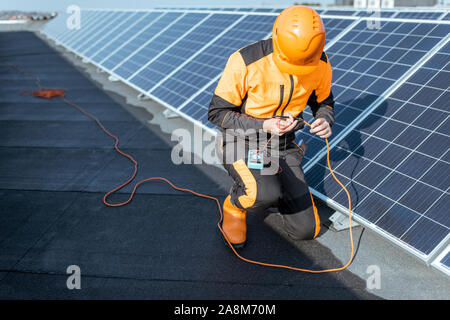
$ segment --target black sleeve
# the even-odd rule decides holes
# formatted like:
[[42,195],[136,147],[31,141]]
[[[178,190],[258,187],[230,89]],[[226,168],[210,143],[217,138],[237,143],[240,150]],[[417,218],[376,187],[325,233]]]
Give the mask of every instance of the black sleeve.
[[310,106],[314,119],[323,118],[332,126],[334,122],[334,104],[335,104],[333,95],[330,89],[330,94],[326,99],[321,102],[317,102],[317,97],[314,90],[308,100],[307,104]]
[[241,129],[243,130],[254,129],[257,131],[262,130],[263,126],[264,119],[258,119],[245,114],[240,113],[241,106],[236,106],[227,101],[219,96],[214,94],[209,106],[208,115],[208,120],[212,123],[222,128],[227,129]]

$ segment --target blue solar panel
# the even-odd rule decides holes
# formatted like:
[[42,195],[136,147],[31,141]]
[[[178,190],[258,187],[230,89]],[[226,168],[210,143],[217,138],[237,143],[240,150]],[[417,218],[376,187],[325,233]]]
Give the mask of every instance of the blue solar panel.
[[328,42],[332,40],[338,35],[346,28],[356,20],[350,19],[342,19],[322,18],[326,30],[326,34],[327,42]]
[[[276,16],[267,16],[249,15],[233,27],[222,36],[214,42],[206,49],[169,78],[151,91],[150,93],[169,104],[175,107],[181,106],[185,101],[222,72],[228,58],[231,53],[240,48],[248,44],[265,38],[270,32]],[[182,110],[189,115],[190,110]]]
[[268,12],[273,12],[274,9],[270,8],[257,8],[253,10],[255,11],[253,12],[265,12],[270,13]]
[[[450,206],[449,183],[447,178],[450,174],[450,153],[448,148],[450,141],[450,108],[448,102],[450,98],[450,44],[449,43],[417,71],[336,146],[331,154],[331,164],[338,176],[346,185],[352,196],[354,212],[377,227],[425,256],[431,253],[433,249],[443,241],[450,231],[450,216],[447,211]],[[322,159],[306,174],[311,187],[343,206],[347,205],[345,194],[337,187],[335,182],[326,169],[326,160]]]
[[157,36],[146,43],[141,49],[137,50],[125,61],[114,70],[119,75],[125,79],[127,79],[147,63],[171,45],[187,32],[190,29],[203,20],[209,14],[205,13],[190,13],[180,17],[177,21],[173,20],[173,17],[164,17],[165,22],[161,21],[163,23],[174,22],[172,25]]
[[418,19],[435,20],[439,19],[439,17],[444,14],[443,13],[442,11],[435,12],[425,11],[401,11],[394,17],[397,19]]
[[102,24],[97,24],[97,27],[93,30],[96,30],[92,34],[85,38],[85,40],[81,44],[73,49],[83,54],[86,50],[95,44],[104,34],[108,33],[110,29],[114,27],[115,25],[120,24],[123,20],[123,18],[126,13],[124,12],[116,12],[108,17],[106,21]]
[[135,13],[131,12],[126,12],[118,18],[115,23],[113,22],[107,29],[102,36],[103,37],[98,37],[97,41],[94,42],[91,46],[86,48],[81,54],[88,58],[97,53],[106,46],[110,42],[117,37],[121,30],[126,29],[133,23],[131,21],[134,17]]
[[[149,13],[146,13],[145,16],[134,25],[128,29],[118,38],[103,49],[97,55],[93,57],[93,61],[100,63],[104,67],[109,70],[118,65],[122,61],[126,59],[135,50],[137,45],[144,43],[146,39],[144,37],[140,37],[141,33],[145,32],[151,28],[153,23],[157,22],[159,17],[164,14],[160,12],[153,12]],[[134,42],[137,37],[138,39]]]
[[106,26],[110,24],[113,19],[121,14],[118,12],[107,12],[100,18],[95,20],[95,22],[91,25],[87,31],[82,34],[74,41],[72,41],[68,44],[73,51],[79,52],[80,48],[85,46],[95,40],[98,35],[103,31]]
[[242,15],[226,14],[214,14],[193,30],[161,56],[148,65],[132,78],[129,81],[143,90],[147,91],[164,78],[171,72],[202,48],[210,41],[222,32]]
[[450,20],[450,13],[448,13],[441,19],[444,20]]
[[[450,26],[441,24],[406,22],[382,22],[380,29],[368,29],[365,21],[361,21],[326,51],[333,68],[333,80],[332,89],[336,100],[335,113],[336,122],[333,127],[334,133],[331,140],[358,116],[365,112],[365,110],[438,43],[449,31]],[[322,140],[303,131],[298,136],[298,140],[302,139],[307,143],[309,151],[305,156],[305,164],[324,147]],[[306,121],[312,121],[312,115],[308,108],[304,113]]]
[[445,255],[446,256],[442,258],[441,263],[443,265],[449,269],[450,271],[450,252],[449,252]]
[[379,10],[375,11],[375,9],[368,9],[366,10],[362,10],[357,13],[357,16],[364,17],[370,17],[375,16],[373,17],[389,18],[393,16],[393,15],[397,13],[396,11],[385,11]]
[[353,16],[356,12],[357,11],[349,10],[327,10],[323,12],[322,13],[322,14],[327,15],[334,15],[349,16]]
[[217,86],[219,79],[213,82],[213,83],[203,90],[197,93],[197,95],[191,100],[182,108],[182,112],[199,121],[209,128],[213,128],[215,127],[212,123],[208,121],[207,117],[208,113],[207,111],[213,95],[214,90]]
[[61,27],[62,32],[54,38],[56,40],[66,45],[70,45],[72,44],[86,33],[90,31],[92,25],[94,25],[108,13],[101,11],[81,11],[80,29],[68,29],[64,22],[62,28]]

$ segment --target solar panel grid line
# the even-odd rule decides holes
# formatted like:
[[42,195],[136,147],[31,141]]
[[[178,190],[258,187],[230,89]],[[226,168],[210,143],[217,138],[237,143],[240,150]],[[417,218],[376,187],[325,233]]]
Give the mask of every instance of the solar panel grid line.
[[54,40],[58,45],[65,44],[75,40],[76,39],[82,34],[88,31],[90,27],[90,25],[93,25],[98,17],[103,15],[102,13],[98,12],[93,12],[91,13],[87,13],[84,15],[85,17],[83,21],[80,26],[80,29],[74,29],[68,30],[67,27],[63,28],[61,33],[59,33],[55,38],[54,36]]
[[439,20],[443,20],[447,14],[447,11],[443,11],[441,15],[438,19]]
[[70,41],[72,41],[77,37],[84,32],[86,32],[92,24],[94,24],[97,18],[103,16],[102,12],[97,11],[93,12],[88,12],[84,14],[83,15],[83,11],[81,11],[81,15],[85,16],[81,22],[80,29],[76,29],[68,30],[66,28],[62,29],[61,33],[60,33],[55,36],[54,35],[54,40],[58,43],[67,43]]
[[[372,222],[352,212],[352,220],[357,222],[364,226],[369,228],[384,238],[398,245],[414,256],[426,262],[426,255],[419,252],[413,247],[407,243],[402,241],[378,226]],[[348,208],[322,194],[314,189],[309,188],[311,194],[325,202],[329,207],[341,213],[348,215]]]
[[[189,15],[187,13],[171,12],[169,11],[162,14],[156,21],[139,33],[139,35],[120,50],[117,55],[121,54],[122,56],[115,64],[110,66],[111,69],[118,74],[123,75],[126,79],[133,75],[135,71],[141,67],[142,60],[149,59],[146,55],[149,53],[144,50],[151,48],[152,43],[167,32],[171,31],[173,27],[177,26],[179,22]],[[172,41],[177,41],[177,39],[169,39]]]
[[[124,29],[128,29],[130,26],[129,21],[133,18],[136,13],[132,13],[124,12],[118,20],[118,23],[114,26],[113,26],[97,39],[97,41],[93,42],[90,46],[85,48],[81,53],[90,58],[94,54],[95,54],[99,51],[98,47],[101,46],[100,49],[107,45],[114,40],[118,33],[112,38],[108,38],[118,30]],[[106,40],[108,42],[105,42],[105,38]]]
[[[151,11],[146,14],[142,19],[133,26],[126,30],[125,30],[124,34],[128,35],[128,30],[131,30],[136,26],[141,24],[141,22],[146,22],[148,18],[153,18],[154,14],[157,14],[153,20],[147,25],[138,32],[137,32],[132,35],[108,55],[99,62],[101,65],[105,65],[106,69],[111,69],[115,67],[119,64],[123,62],[126,58],[133,54],[137,50],[133,49],[130,53],[126,53],[122,58],[117,56],[126,48],[137,38],[144,34],[148,29],[152,28],[154,24],[158,23],[160,19],[164,17],[165,13],[158,14],[158,13]],[[117,61],[113,61],[117,57]]]
[[[105,46],[103,50],[108,50],[108,47],[112,45],[113,43],[119,39],[126,33],[131,29],[142,21],[152,13],[150,12],[146,12],[148,13],[144,13],[137,19],[127,28],[118,33],[116,37],[107,45]],[[127,43],[133,39],[133,37],[129,37],[126,41],[123,41],[120,45],[116,46],[113,50],[109,51],[105,57],[99,59],[102,59],[98,61],[97,62],[101,63],[108,59],[108,58],[122,48]],[[100,55],[102,51],[100,51],[90,58],[93,60],[97,58],[96,57]],[[134,17],[140,13],[136,13],[133,17]],[[134,35],[137,36],[138,32]]]
[[219,80],[222,74],[223,73],[220,73],[214,77],[206,84],[202,87],[194,94],[182,103],[177,109],[181,111],[182,111],[183,107],[187,105],[188,104],[206,89],[210,86],[215,82]]
[[75,35],[69,39],[63,41],[71,50],[75,50],[75,49],[79,44],[86,43],[86,37],[88,37],[93,34],[94,34],[97,29],[93,29],[102,23],[109,21],[109,17],[113,14],[112,13],[104,12],[100,12],[95,18],[90,21],[89,25],[85,26],[84,29],[79,32],[75,31],[74,32]]
[[344,29],[336,36],[333,39],[326,43],[326,44],[324,48],[325,53],[331,46],[338,41],[350,31],[359,23],[360,19],[359,17],[353,20],[355,21],[349,25]]
[[[405,80],[422,66],[437,52],[447,43],[450,36],[447,36],[438,43],[426,54],[411,68],[404,74],[377,99],[362,113],[355,118],[351,123],[347,125],[346,129],[342,131],[336,136],[333,139],[330,143],[330,150],[334,148],[340,141],[360,123],[374,110],[383,102],[385,98],[389,96],[404,83]],[[321,158],[326,154],[326,149],[325,147],[312,158],[307,163],[304,168],[305,173]]]
[[102,12],[100,14],[95,17],[94,18],[89,24],[90,25],[85,26],[85,29],[80,32],[74,32],[75,35],[69,39],[62,41],[70,50],[75,51],[76,47],[81,44],[86,42],[85,36],[86,37],[88,37],[95,33],[96,29],[93,29],[97,26],[100,25],[106,21],[108,21],[111,14],[112,13]]
[[[131,79],[138,74],[149,65],[163,55],[174,46],[181,41],[187,36],[194,30],[210,17],[213,15],[211,14],[206,14],[201,20],[196,23],[191,27],[185,31],[183,35],[179,37],[155,56],[142,65],[142,66],[132,73],[127,79]],[[186,14],[180,16],[158,34],[158,36],[182,19]],[[140,47],[136,52],[138,52],[152,41],[148,41],[148,42]],[[156,38],[156,36],[151,39],[152,40]],[[117,67],[112,70],[118,69]],[[132,57],[130,56],[128,59]]]
[[389,18],[393,19],[398,15],[399,11],[398,10]]
[[[88,60],[88,55],[87,57],[84,53],[85,49],[89,48],[93,45],[99,41],[95,39],[97,38],[97,34],[102,32],[101,31],[105,28],[101,28],[96,31],[91,31],[93,32],[85,36],[92,40],[88,42],[88,41],[84,42],[82,41],[83,37],[82,35],[80,38],[81,39],[77,41],[78,45],[77,46],[79,49],[72,48],[69,44],[68,48],[73,51],[79,53],[77,54],[83,58]],[[91,29],[105,21],[109,22],[106,25],[113,23],[116,19],[112,19],[112,22],[107,20],[111,17],[109,16],[102,19],[91,25]],[[121,12],[118,14],[122,16]],[[104,37],[99,37],[102,38]]]
[[[230,55],[235,51],[243,47],[260,40],[266,36],[272,28],[275,17],[271,16],[246,16],[243,20],[230,29],[219,38],[210,44],[203,52],[186,64],[183,68],[176,72],[169,78],[151,92],[153,95],[157,96],[175,106],[180,106],[195,93],[212,79],[222,72]],[[193,111],[188,108],[187,112]]]
[[205,49],[209,47],[209,45],[219,38],[234,26],[241,21],[246,17],[246,15],[242,15],[221,32],[217,35],[211,40],[207,43],[199,50],[198,50],[181,64],[157,83],[150,89],[146,92],[150,92],[149,93],[156,88],[162,83],[169,78],[176,72],[186,65],[186,64],[192,60],[197,56],[202,53]]
[[85,48],[81,53],[87,58],[91,58],[98,53],[105,47],[111,43],[117,36],[120,30],[128,30],[131,24],[130,20],[131,21],[136,13],[131,13],[125,12],[120,19],[116,25],[111,27],[110,29],[103,33],[99,38],[88,47]]
[[[114,71],[120,68],[127,63],[132,59],[139,55],[143,49],[149,45],[152,41],[156,39],[162,34],[173,26],[177,24],[183,18],[189,14],[187,13],[182,13],[174,19],[159,30],[135,49],[126,57],[119,63],[111,69]],[[130,79],[137,72],[133,70],[127,78]],[[166,13],[159,18],[157,23],[161,22],[159,20],[166,19]],[[137,68],[137,70],[143,68],[143,66]],[[178,39],[174,41],[179,41]],[[173,44],[169,45],[170,46]]]
[[[202,87],[193,95],[179,106],[178,109],[179,110],[181,111],[185,105],[186,106],[189,103],[194,99],[206,89],[210,86],[215,82],[219,80],[223,72],[221,72],[214,77]],[[270,37],[272,33],[273,32],[269,32],[265,37],[266,38]]]
[[89,34],[85,40],[85,41],[80,42],[77,46],[74,46],[74,49],[80,51],[78,52],[83,53],[85,49],[97,41],[98,41],[99,36],[100,36],[107,30],[117,23],[125,13],[126,12],[122,12],[118,11],[120,12],[116,12],[108,17],[108,21],[107,19],[104,24],[99,25],[99,27],[90,34]]

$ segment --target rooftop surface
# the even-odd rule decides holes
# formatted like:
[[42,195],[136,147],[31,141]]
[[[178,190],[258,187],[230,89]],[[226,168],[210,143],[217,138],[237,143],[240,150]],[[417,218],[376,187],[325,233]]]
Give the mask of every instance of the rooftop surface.
[[[58,99],[46,100],[18,94],[22,90],[35,90],[34,79],[19,73],[11,67],[0,64],[0,221],[0,299],[215,299],[368,299],[449,298],[449,279],[388,242],[369,230],[358,228],[354,231],[358,252],[354,262],[348,270],[335,273],[317,275],[250,265],[238,260],[226,246],[216,226],[219,216],[215,202],[179,192],[160,182],[152,182],[141,186],[130,204],[117,208],[106,207],[101,200],[105,193],[128,179],[133,170],[132,164],[113,150],[114,141],[102,132],[94,122]],[[174,145],[166,131],[182,122],[168,123],[150,111],[160,108],[152,102],[141,103],[145,107],[137,107],[129,103],[132,92],[119,83],[108,83],[105,75],[96,74],[95,69],[83,65],[71,55],[49,45],[32,32],[0,32],[0,62],[13,64],[40,77],[44,87],[68,89],[66,97],[100,119],[108,130],[120,138],[120,147],[139,162],[138,180],[154,176],[169,178],[174,184],[224,199],[231,181],[221,168],[207,165],[174,165],[171,160],[171,150]],[[324,228],[317,241],[289,242],[277,230],[279,223],[276,214],[262,213],[249,215],[249,244],[239,253],[248,258],[273,263],[318,269],[340,266],[349,258],[348,233],[335,233]],[[82,290],[68,290],[66,270],[72,264],[81,268]],[[372,264],[381,268],[381,290],[366,289],[367,268]],[[133,186],[129,186],[110,198],[113,203],[127,200]],[[319,203],[322,220],[326,219],[333,211]]]

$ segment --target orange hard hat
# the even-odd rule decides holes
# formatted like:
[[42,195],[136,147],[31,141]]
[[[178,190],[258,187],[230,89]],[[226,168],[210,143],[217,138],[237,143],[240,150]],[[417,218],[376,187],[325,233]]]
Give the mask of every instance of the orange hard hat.
[[325,28],[321,19],[317,12],[313,9],[305,6],[299,6],[295,5],[287,8],[281,12],[274,23],[272,36],[273,42],[273,59],[279,70],[286,73],[294,75],[302,75],[310,73],[316,69],[324,48],[326,37],[326,33]]

